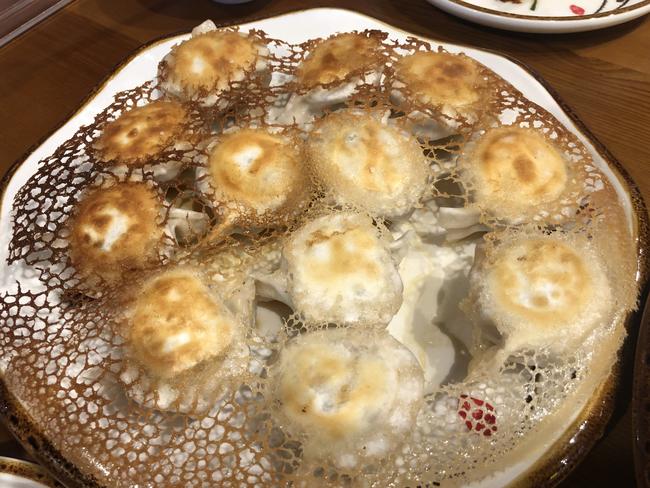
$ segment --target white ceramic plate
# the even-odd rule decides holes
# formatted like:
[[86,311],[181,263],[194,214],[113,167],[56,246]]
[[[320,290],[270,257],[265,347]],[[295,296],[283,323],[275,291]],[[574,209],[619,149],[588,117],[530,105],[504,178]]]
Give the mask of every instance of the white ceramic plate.
[[16,459],[4,457],[0,457],[0,487],[5,488],[53,488],[61,486],[54,480],[38,465],[28,462]]
[[[6,265],[9,239],[11,235],[11,206],[15,194],[36,170],[40,160],[48,156],[62,143],[72,136],[82,125],[92,123],[95,116],[111,103],[115,94],[150,80],[155,76],[158,63],[171,47],[189,35],[182,35],[158,41],[142,49],[116,71],[85,103],[80,110],[29,155],[17,168],[8,182],[1,200],[0,227],[0,290],[13,286],[15,276]],[[571,116],[536,77],[519,64],[497,54],[450,44],[441,45],[450,52],[464,52],[485,65],[519,89],[528,99],[545,108],[580,139],[591,153],[595,163],[612,183],[626,212],[628,224],[633,235],[637,233],[637,217],[631,195],[635,191],[614,168],[615,162],[603,156],[597,142],[579,126],[579,122]],[[313,9],[241,25],[242,29],[256,28],[266,31],[269,35],[292,43],[301,42],[314,37],[326,37],[336,32],[369,29],[380,29],[389,33],[390,37],[401,41],[407,38],[410,34],[371,18],[352,12],[336,9]],[[572,430],[576,421],[584,422],[584,412],[590,412],[591,401],[599,401],[597,385],[591,384],[588,391],[581,391],[571,410],[556,416],[534,440],[503,461],[498,471],[488,472],[480,486],[504,486],[537,470],[555,447],[558,440],[568,435],[573,438],[581,429]],[[602,371],[593,373],[599,375],[599,382],[608,383],[611,363],[602,364]],[[620,333],[625,333],[621,324]]]
[[633,20],[650,12],[650,0],[523,0],[519,3],[502,2],[501,0],[427,0],[432,4],[449,13],[473,22],[488,26],[515,31],[537,33],[562,33],[588,31],[612,26]]

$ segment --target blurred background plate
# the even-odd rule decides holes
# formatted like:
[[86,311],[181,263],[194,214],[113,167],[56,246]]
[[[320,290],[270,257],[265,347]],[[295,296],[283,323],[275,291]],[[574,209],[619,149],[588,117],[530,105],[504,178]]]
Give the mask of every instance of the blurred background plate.
[[650,12],[650,0],[521,0],[521,3],[506,2],[499,0],[427,0],[432,4],[451,14],[476,23],[507,30],[536,33],[556,33],[579,32],[605,28],[633,20]]
[[65,488],[54,479],[38,465],[24,461],[0,456],[0,487],[5,488]]

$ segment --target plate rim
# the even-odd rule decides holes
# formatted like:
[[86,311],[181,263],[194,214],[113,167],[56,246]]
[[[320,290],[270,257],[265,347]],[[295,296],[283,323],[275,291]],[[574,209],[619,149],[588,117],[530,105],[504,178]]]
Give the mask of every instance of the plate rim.
[[647,413],[650,408],[650,295],[643,303],[642,317],[638,333],[634,362],[634,370],[632,390],[632,427],[634,439],[633,445],[634,467],[638,487],[650,487],[650,451],[648,447],[650,440],[650,418]]
[[594,19],[600,19],[624,14],[635,11],[640,8],[650,6],[650,0],[644,0],[636,4],[618,9],[604,12],[578,16],[541,16],[517,14],[509,12],[505,12],[475,5],[464,0],[442,0],[450,2],[462,7],[490,15],[510,19],[524,20],[533,22],[537,21],[568,22],[581,22]]
[[[602,157],[626,191],[630,199],[637,249],[637,267],[636,278],[640,292],[639,300],[642,304],[649,297],[650,259],[650,217],[639,187],[625,168],[618,160],[590,130],[553,87],[534,69],[511,55],[494,50],[472,46],[462,43],[441,41],[422,34],[417,34],[368,14],[345,8],[322,7],[296,9],[271,15],[263,14],[239,17],[228,21],[214,23],[220,28],[313,11],[342,12],[368,18],[407,35],[434,43],[451,44],[456,47],[477,50],[507,59],[529,74],[544,88],[579,131],[591,144],[596,152]],[[551,488],[565,479],[575,466],[580,463],[602,435],[611,416],[614,396],[620,385],[621,359],[619,354],[602,386],[602,392],[597,396],[595,392],[571,424],[536,461],[511,481],[511,488],[529,486],[532,480],[541,481],[536,486]],[[43,468],[70,487],[103,487],[94,476],[82,472],[79,467],[73,464],[42,434],[18,399],[6,387],[4,374],[0,372],[0,419],[31,456],[39,462]],[[189,34],[189,30],[181,30],[156,37],[142,44],[116,64],[105,77],[92,87],[76,108],[72,110],[49,132],[34,143],[8,167],[0,182],[0,213],[8,184],[21,166],[37,149],[85,108],[122,69],[140,54],[152,47],[176,37]],[[635,340],[640,320],[632,310],[621,320],[626,332],[625,342]],[[555,460],[571,458],[572,462],[558,470],[549,469]],[[592,422],[591,429],[574,429],[588,418]],[[571,444],[566,441],[581,436],[581,442]],[[555,453],[556,445],[564,445],[563,449]],[[645,4],[650,5],[650,0],[645,0]]]
[[50,474],[41,466],[32,462],[22,459],[14,458],[6,456],[0,456],[0,474],[9,474],[33,481],[52,488],[65,488],[56,479],[52,478]]

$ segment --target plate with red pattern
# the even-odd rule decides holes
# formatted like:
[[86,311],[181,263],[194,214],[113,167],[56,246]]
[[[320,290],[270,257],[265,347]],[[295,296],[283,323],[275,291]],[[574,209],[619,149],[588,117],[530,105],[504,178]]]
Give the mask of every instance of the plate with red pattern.
[[449,13],[476,23],[507,30],[538,33],[559,33],[587,31],[609,27],[636,19],[650,12],[650,0],[427,0],[432,4]]

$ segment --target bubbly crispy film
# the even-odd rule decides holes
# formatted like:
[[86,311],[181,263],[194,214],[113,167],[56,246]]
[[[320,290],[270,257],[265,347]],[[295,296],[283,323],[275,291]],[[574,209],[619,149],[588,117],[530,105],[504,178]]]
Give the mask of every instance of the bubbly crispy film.
[[[15,198],[8,266],[10,278],[0,305],[0,339],[5,383],[63,457],[105,486],[412,486],[472,482],[533,441],[548,419],[571,408],[575,394],[591,393],[592,371],[611,362],[620,343],[619,320],[636,304],[635,247],[616,193],[578,139],[545,110],[525,99],[513,86],[465,55],[453,55],[413,38],[398,43],[375,31],[294,45],[254,32],[255,49],[235,30],[199,34],[161,63],[158,80],[118,94],[114,102],[43,161]],[[361,213],[397,264],[409,235],[392,242],[388,235],[407,225],[423,240],[453,254],[459,245],[480,243],[477,263],[497,263],[493,282],[507,281],[519,268],[498,265],[500,249],[521,235],[554,235],[563,243],[588,241],[611,293],[607,317],[565,352],[526,345],[512,354],[494,356],[495,342],[477,344],[469,374],[458,380],[448,380],[400,407],[416,385],[395,401],[393,367],[420,379],[410,353],[395,364],[383,360],[385,376],[374,378],[354,354],[367,355],[388,341],[390,351],[403,350],[382,328],[359,320],[354,330],[321,323],[315,328],[292,309],[282,249],[318,218],[340,219]],[[203,43],[226,38],[233,40],[241,69],[220,71],[224,56],[201,77],[177,83],[193,95],[180,98],[168,85],[187,50],[212,50]],[[290,112],[290,98],[318,87],[327,95],[346,83],[355,85],[348,99],[301,118]],[[329,431],[312,428],[304,405],[318,406],[315,416],[332,414],[331,395],[344,403],[349,394],[359,395],[367,418],[351,402]],[[487,156],[487,172],[474,174],[467,168],[483,168],[475,156],[494,150],[489,140],[510,132],[525,134],[526,144],[497,160]],[[345,71],[330,71],[330,59],[348,52],[348,40],[360,53],[369,48],[383,64],[380,78],[364,79],[369,66],[364,56],[346,57]],[[171,128],[176,116],[162,117],[160,129],[128,129],[152,119],[135,117],[163,104],[174,114],[185,113],[180,133]],[[531,208],[485,204],[485,192],[506,203],[510,182],[523,182],[516,195]],[[295,345],[332,333],[341,337],[330,350],[320,342],[313,354],[298,353]],[[319,165],[329,157],[336,171],[356,171],[365,188],[355,188],[340,174],[333,179]],[[575,269],[566,301],[579,303],[583,265],[566,258]],[[117,267],[99,256],[122,240],[134,243],[118,247],[128,258]],[[277,378],[301,376],[294,365],[313,364],[304,390]],[[338,434],[346,434],[344,457],[336,460],[325,451]],[[400,412],[391,431],[382,437],[384,406]],[[274,73],[272,80],[261,80],[254,60],[267,48],[264,67]],[[319,140],[329,120],[337,122],[331,132],[341,140],[330,146]],[[368,154],[347,150],[344,144],[368,136]],[[380,150],[404,138],[409,142],[389,157]],[[322,372],[333,366],[342,381],[332,386]],[[376,310],[397,307],[383,296],[376,298]],[[90,280],[87,266],[109,270]],[[108,196],[123,190],[114,213]],[[344,256],[353,252],[342,239],[335,239]],[[371,138],[358,122],[372,119]],[[302,153],[302,142],[315,139],[309,154]],[[564,254],[561,243],[542,254]],[[137,206],[134,228],[124,223]],[[261,288],[274,282],[275,299]],[[202,103],[218,91],[219,104]],[[468,266],[455,279],[467,281]],[[406,155],[399,168],[388,164]],[[431,72],[437,83],[421,82]],[[124,136],[140,142],[124,146]],[[324,276],[338,271],[322,267]],[[126,164],[104,164],[107,158]]]
[[492,236],[496,242],[484,259],[476,263],[472,288],[466,304],[479,316],[476,321],[478,328],[486,320],[495,324],[508,351],[528,348],[535,349],[545,348],[558,353],[574,348],[595,328],[610,321],[616,311],[602,256],[597,247],[581,234],[556,232],[548,234],[526,229],[515,232],[501,232]]
[[373,225],[370,217],[354,213],[339,212],[322,215],[293,232],[283,248],[283,258],[287,265],[289,278],[289,290],[294,308],[308,323],[335,323],[341,325],[353,325],[361,323],[384,328],[399,308],[402,300],[402,284],[394,262],[388,250],[388,242]]
[[272,370],[272,388],[280,419],[287,426],[287,430],[304,439],[305,457],[331,458],[337,466],[349,469],[364,461],[358,458],[375,458],[384,456],[402,442],[402,437],[409,434],[422,401],[422,371],[411,352],[385,332],[377,334],[375,341],[368,341],[365,331],[353,329],[329,329],[300,336],[282,351],[280,361]]
[[404,214],[418,206],[429,184],[429,165],[416,138],[398,126],[392,125],[381,119],[381,114],[349,111],[338,111],[325,116],[317,123],[307,139],[307,157],[320,184],[329,191],[338,203],[355,205],[381,217],[392,217]]

